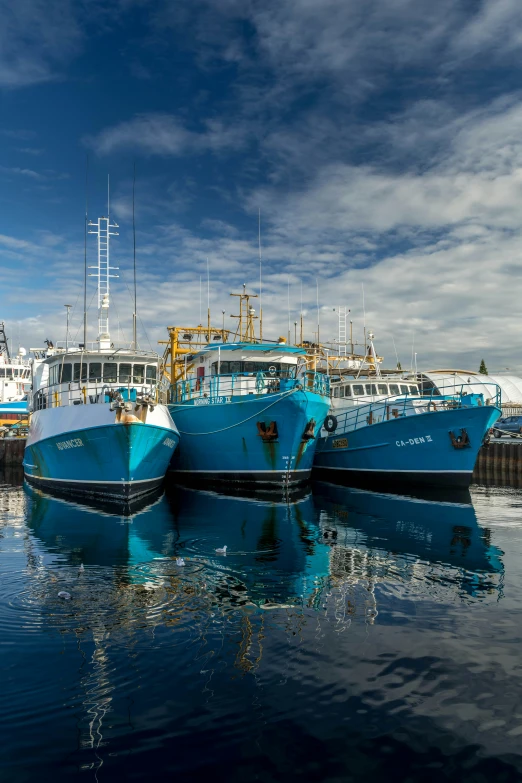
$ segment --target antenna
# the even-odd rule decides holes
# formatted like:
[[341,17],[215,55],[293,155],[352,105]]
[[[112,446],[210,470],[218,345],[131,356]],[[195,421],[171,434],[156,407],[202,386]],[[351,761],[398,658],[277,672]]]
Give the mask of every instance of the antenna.
[[315,281],[315,299],[317,307],[317,343],[319,346],[320,341],[319,336],[319,281],[316,276]]
[[65,304],[66,312],[67,310],[66,317],[66,331],[65,350],[67,353],[68,349],[69,327],[69,316],[72,305],[68,304]]
[[110,219],[110,176],[108,173],[107,178],[107,210],[108,216]]
[[291,332],[290,309],[290,278],[291,277],[287,276],[287,298],[288,320],[288,345],[292,344],[291,343]]
[[300,344],[302,348],[303,342],[303,291],[302,278],[300,281],[300,298],[301,302],[300,319]]
[[396,347],[395,341],[393,335],[392,336],[392,340],[396,357],[396,369],[398,370],[400,364],[398,354]]
[[89,157],[87,153],[86,158],[85,190],[85,210],[84,233],[84,290],[83,337],[84,349],[86,349],[87,343],[87,264],[87,242],[88,206],[88,185],[89,163]]
[[199,323],[201,327],[202,324],[202,278],[200,274],[199,283],[199,296],[200,314],[200,318]]
[[414,356],[415,336],[415,331],[413,331],[412,338],[412,344],[411,363],[411,372],[413,375],[414,363]]
[[361,284],[362,290],[362,295],[363,317],[363,322],[364,338],[365,354],[366,352],[367,347],[366,334],[366,319],[365,304],[364,283]]
[[88,233],[96,235],[98,240],[98,265],[89,268],[98,270],[95,274],[90,275],[98,278],[98,340],[100,349],[109,349],[111,345],[109,329],[109,281],[111,277],[119,277],[110,273],[120,268],[110,266],[109,244],[111,236],[119,236],[118,232],[112,232],[110,228],[119,228],[118,223],[111,224],[109,217],[100,217],[96,223],[90,221],[87,225],[97,227]]
[[133,346],[134,350],[137,350],[137,292],[136,267],[136,242],[135,219],[135,192],[136,170],[136,164],[134,160],[133,173],[132,209],[133,233],[133,266],[134,288],[134,301],[133,324]]
[[210,288],[209,265],[209,260],[207,256],[207,319],[208,337],[208,341],[212,340],[211,339],[210,330]]
[[259,262],[259,288],[260,310],[259,318],[260,332],[260,341],[262,341],[262,312],[263,314],[262,305],[262,263],[261,240],[261,218],[260,207],[258,213],[258,240]]

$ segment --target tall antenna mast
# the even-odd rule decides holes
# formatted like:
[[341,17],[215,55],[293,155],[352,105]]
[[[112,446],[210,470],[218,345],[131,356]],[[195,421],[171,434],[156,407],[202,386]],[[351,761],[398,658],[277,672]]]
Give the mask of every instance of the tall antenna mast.
[[345,306],[341,306],[337,308],[338,310],[338,335],[339,355],[346,357],[347,353],[347,317],[349,310]]
[[316,296],[317,318],[317,343],[319,346],[320,342],[320,318],[319,301],[319,297],[318,278],[316,278]]
[[85,210],[84,233],[84,285],[83,330],[83,336],[84,350],[87,346],[87,265],[87,240],[88,208],[88,185],[89,163],[89,157],[87,153],[86,158],[85,194]]
[[[96,227],[88,233],[97,235],[98,242],[98,264],[89,268],[98,270],[89,276],[97,277],[98,301],[98,341],[100,349],[109,349],[111,345],[109,329],[109,281],[111,277],[118,277],[118,275],[112,275],[111,271],[119,269],[118,267],[110,267],[110,260],[109,245],[111,236],[119,236],[118,232],[114,232],[109,229],[119,228],[118,223],[111,224],[108,216],[98,218],[97,222],[89,222],[88,226]],[[108,209],[110,204],[108,191]]]
[[300,297],[301,301],[300,320],[300,344],[302,348],[303,342],[303,293],[302,278],[300,281],[300,292],[301,296]]
[[363,325],[364,335],[365,355],[366,355],[367,346],[366,335],[366,321],[365,302],[364,287],[364,283],[361,284],[362,290],[362,295],[363,317]]
[[291,330],[290,307],[290,279],[287,275],[287,299],[288,321],[288,344],[291,345]]
[[134,288],[134,301],[133,324],[133,346],[134,350],[137,350],[137,292],[136,267],[136,242],[135,219],[135,192],[136,170],[136,164],[134,160],[133,175],[132,208],[133,234],[133,266]]
[[262,319],[263,315],[262,306],[262,263],[261,240],[261,216],[260,209],[259,207],[258,216],[258,240],[259,262],[259,286],[260,294],[259,292],[260,306],[259,322],[260,332],[260,341],[262,342],[263,337],[262,334]]
[[211,320],[210,315],[210,288],[209,265],[209,260],[207,256],[207,319],[208,339],[209,343],[211,339],[210,330],[210,324]]

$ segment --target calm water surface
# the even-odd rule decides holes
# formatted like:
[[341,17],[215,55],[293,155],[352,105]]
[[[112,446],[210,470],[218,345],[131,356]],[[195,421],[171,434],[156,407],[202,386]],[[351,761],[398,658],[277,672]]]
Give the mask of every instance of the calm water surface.
[[[0,488],[0,780],[201,780],[205,774],[213,781],[444,781],[521,781],[522,769],[522,491],[475,487],[455,503],[380,495],[321,484],[296,501],[247,499],[181,489],[149,500],[126,516],[120,510],[79,505],[6,483]],[[71,593],[70,601],[59,598],[59,591]],[[214,552],[226,543],[226,557]]]

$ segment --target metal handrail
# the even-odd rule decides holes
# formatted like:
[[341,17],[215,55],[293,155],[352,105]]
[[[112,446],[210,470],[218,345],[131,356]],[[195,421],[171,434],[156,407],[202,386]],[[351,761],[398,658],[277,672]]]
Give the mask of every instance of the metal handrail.
[[32,396],[31,407],[33,411],[54,407],[64,407],[81,404],[107,404],[111,403],[110,391],[119,393],[124,401],[134,402],[141,396],[145,395],[155,400],[156,404],[167,404],[167,391],[159,389],[156,385],[135,384],[124,386],[118,383],[103,383],[90,385],[86,384],[78,388],[78,382],[71,382],[67,384],[59,384],[42,388],[36,391]]
[[[348,410],[340,412],[334,409],[337,425],[335,433],[350,431],[374,424],[419,413],[430,413],[472,407],[479,407],[484,405],[484,394],[462,392],[465,387],[472,387],[474,384],[462,384],[459,391],[455,390],[452,395],[443,395],[432,393],[428,396],[418,396],[404,395],[383,398],[377,401],[365,402],[352,406]],[[501,408],[501,388],[496,384],[484,384],[494,388],[494,394],[487,400],[486,405]]]
[[308,370],[293,378],[286,376],[271,376],[262,371],[254,373],[237,373],[213,375],[199,378],[192,378],[179,381],[171,386],[171,401],[181,403],[200,398],[207,398],[224,402],[230,402],[232,397],[237,396],[259,395],[283,392],[296,388],[300,388],[325,396],[329,396],[329,378],[323,374]]

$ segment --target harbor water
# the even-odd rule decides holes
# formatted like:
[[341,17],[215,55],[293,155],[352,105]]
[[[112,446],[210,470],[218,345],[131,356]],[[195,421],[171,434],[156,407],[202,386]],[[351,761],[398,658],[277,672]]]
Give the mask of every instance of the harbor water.
[[12,470],[0,486],[0,778],[3,782],[148,780],[281,781],[409,781],[519,781],[522,777],[522,494],[518,489],[475,486],[457,496],[411,497],[387,495],[317,483],[296,497],[241,497],[179,488],[143,500],[129,508],[77,504],[27,487]]

